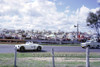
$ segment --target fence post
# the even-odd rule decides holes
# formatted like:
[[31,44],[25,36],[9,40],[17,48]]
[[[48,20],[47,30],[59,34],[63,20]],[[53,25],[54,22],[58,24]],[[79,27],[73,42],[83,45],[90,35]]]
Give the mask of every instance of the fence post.
[[17,52],[17,48],[15,47],[14,59],[14,67],[18,67],[16,66],[16,62]]
[[89,47],[86,47],[86,67],[90,67],[89,58]]
[[55,67],[55,63],[54,56],[54,48],[52,48],[52,53],[51,51],[52,57],[52,61],[53,67]]

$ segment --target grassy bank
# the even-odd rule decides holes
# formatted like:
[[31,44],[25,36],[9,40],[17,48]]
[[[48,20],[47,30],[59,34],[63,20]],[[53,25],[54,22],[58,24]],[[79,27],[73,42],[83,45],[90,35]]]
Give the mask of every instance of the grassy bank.
[[[52,67],[52,58],[51,53],[47,52],[43,53],[43,52],[38,53],[40,52],[35,52],[31,53],[17,53],[17,66],[20,67]],[[85,67],[85,53],[57,53],[56,51],[55,56],[55,61],[56,67]],[[13,67],[14,63],[14,54],[12,53],[8,54],[0,54],[0,67]],[[99,61],[100,57],[100,53],[90,53],[90,63],[91,67],[100,67],[100,59]]]
[[[21,60],[17,59],[17,67],[52,67],[52,62],[49,62],[49,61],[39,61],[39,60],[23,60],[23,59],[20,59]],[[69,61],[69,62],[55,62],[56,67],[85,67],[85,64],[86,64],[85,62],[78,62],[76,61],[76,62],[73,62],[71,61],[71,62]],[[9,59],[9,60],[8,59],[0,62],[0,67],[14,67],[14,64],[13,61],[15,61],[12,59],[11,60]],[[91,67],[100,67],[100,62],[90,62],[90,65]],[[8,60],[8,61],[7,60]]]
[[[17,53],[17,57],[21,58],[24,57],[52,57],[51,53],[49,52],[35,52],[31,53]],[[55,52],[55,57],[61,57],[74,58],[85,58],[85,54],[86,56],[85,52],[81,53],[82,52],[77,53],[67,52],[64,53],[60,52]],[[9,53],[7,54],[0,54],[0,58],[9,58],[14,57],[14,54],[13,53]],[[100,58],[100,53],[90,53],[90,58]]]
[[[25,62],[26,61],[17,63],[17,67],[52,67],[52,63],[50,62],[49,62],[41,61],[43,62],[39,61],[29,61]],[[55,66],[58,67],[86,67],[85,64],[85,62],[66,62],[64,63],[56,63]],[[93,67],[100,67],[100,62],[94,62],[90,63],[90,66]],[[11,65],[0,65],[0,67],[14,67],[12,63]]]

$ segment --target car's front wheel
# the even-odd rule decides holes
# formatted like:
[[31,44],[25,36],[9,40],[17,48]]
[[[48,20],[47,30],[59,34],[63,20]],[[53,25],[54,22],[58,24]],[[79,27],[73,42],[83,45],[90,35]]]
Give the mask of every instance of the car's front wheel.
[[99,49],[100,47],[98,44],[96,48]]
[[41,51],[42,48],[39,46],[37,47],[37,51]]
[[84,49],[87,47],[82,47]]
[[25,47],[21,46],[23,47],[20,47],[20,51],[25,51]]

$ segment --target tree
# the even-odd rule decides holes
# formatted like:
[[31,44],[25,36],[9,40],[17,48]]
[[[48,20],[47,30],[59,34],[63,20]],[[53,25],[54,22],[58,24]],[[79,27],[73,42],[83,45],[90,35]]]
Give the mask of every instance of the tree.
[[90,27],[95,29],[99,38],[100,34],[100,31],[99,33],[100,27],[100,9],[95,13],[91,12],[89,13],[86,21],[87,21],[87,26],[91,26]]

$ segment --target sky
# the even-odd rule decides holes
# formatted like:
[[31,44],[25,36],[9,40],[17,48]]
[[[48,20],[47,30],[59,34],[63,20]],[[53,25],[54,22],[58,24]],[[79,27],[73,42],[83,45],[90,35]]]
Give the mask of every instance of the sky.
[[89,12],[94,12],[94,13],[98,10],[100,9],[100,0],[0,0],[0,28],[12,29],[16,29],[33,30],[31,29],[38,30],[47,30],[56,31],[60,30],[62,31],[69,32],[76,31],[76,28],[73,26],[78,24],[79,24],[79,31],[82,32],[90,32],[94,30],[86,26],[86,19],[88,15]]

